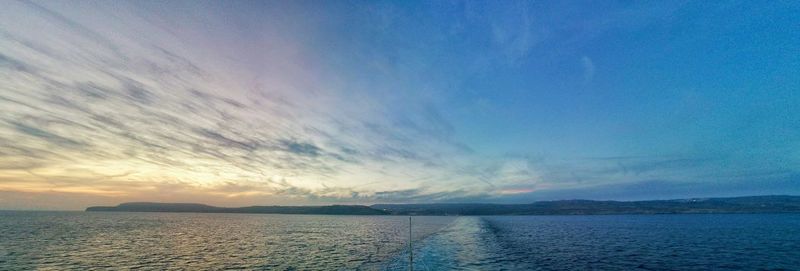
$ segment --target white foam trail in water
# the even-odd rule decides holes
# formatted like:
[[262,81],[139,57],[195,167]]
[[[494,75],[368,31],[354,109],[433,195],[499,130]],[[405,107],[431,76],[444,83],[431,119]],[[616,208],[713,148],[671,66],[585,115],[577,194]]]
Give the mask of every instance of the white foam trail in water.
[[[481,217],[460,217],[448,227],[420,242],[414,249],[414,270],[482,270],[503,260],[502,249],[497,242],[490,226]],[[384,269],[389,270],[408,270],[407,251],[402,255],[397,257]]]

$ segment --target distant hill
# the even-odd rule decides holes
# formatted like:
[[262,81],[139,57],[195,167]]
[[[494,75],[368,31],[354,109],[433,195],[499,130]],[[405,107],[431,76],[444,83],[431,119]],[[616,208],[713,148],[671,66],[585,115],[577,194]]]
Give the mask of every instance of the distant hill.
[[367,206],[355,205],[306,206],[255,206],[232,208],[218,207],[201,204],[187,203],[164,203],[142,202],[133,202],[120,204],[116,206],[102,206],[90,207],[85,210],[88,212],[180,212],[205,213],[251,213],[274,214],[309,214],[332,215],[386,215],[388,212],[371,208]]
[[85,210],[91,212],[102,211],[125,212],[183,212],[206,213],[253,213],[276,214],[310,214],[333,215],[501,215],[589,215],[612,214],[680,214],[703,213],[800,213],[800,196],[750,196],[748,197],[680,199],[672,200],[628,201],[561,200],[557,201],[543,201],[526,204],[445,203],[439,204],[376,204],[371,206],[353,205],[309,206],[257,206],[229,208],[190,203],[163,203],[141,202],[124,203],[113,207],[90,207]]
[[370,207],[398,215],[586,215],[609,214],[675,214],[698,213],[775,213],[800,212],[800,196],[750,196],[748,197],[683,199],[670,200],[634,201],[609,201],[575,200],[543,201],[526,204],[388,204],[377,204]]

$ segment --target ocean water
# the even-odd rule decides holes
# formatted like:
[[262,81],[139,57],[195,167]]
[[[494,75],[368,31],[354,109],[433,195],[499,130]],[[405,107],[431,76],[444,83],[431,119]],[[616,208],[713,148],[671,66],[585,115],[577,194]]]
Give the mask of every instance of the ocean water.
[[[107,269],[176,270],[221,270],[225,269],[264,270],[408,270],[408,216],[327,216],[305,215],[132,213],[38,212],[0,212],[0,270],[103,270]],[[551,216],[443,217],[412,217],[414,270],[719,270],[800,269],[800,214],[750,214],[718,215]]]
[[[381,262],[408,247],[408,218],[397,216],[332,216],[310,215],[232,214],[151,213],[43,212],[0,212],[0,270],[26,270],[35,269],[50,270],[131,269],[162,270],[166,269],[187,270],[251,269],[262,270],[380,270]],[[418,218],[414,238],[421,239],[447,225],[453,219],[444,217]]]
[[[415,247],[414,270],[800,270],[800,214],[690,214],[686,215],[609,215],[587,216],[528,216],[460,217],[449,226],[423,240]],[[407,270],[408,261],[406,256],[396,258],[387,266],[392,270]]]

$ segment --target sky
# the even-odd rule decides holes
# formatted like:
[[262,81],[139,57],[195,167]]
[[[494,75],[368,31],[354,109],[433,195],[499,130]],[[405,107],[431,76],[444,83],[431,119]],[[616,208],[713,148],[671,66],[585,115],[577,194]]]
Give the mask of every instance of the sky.
[[132,201],[193,202],[223,206],[462,202],[520,203],[565,199],[634,200],[779,194],[800,195],[800,1],[36,1],[6,1],[0,11],[0,209],[74,209]]

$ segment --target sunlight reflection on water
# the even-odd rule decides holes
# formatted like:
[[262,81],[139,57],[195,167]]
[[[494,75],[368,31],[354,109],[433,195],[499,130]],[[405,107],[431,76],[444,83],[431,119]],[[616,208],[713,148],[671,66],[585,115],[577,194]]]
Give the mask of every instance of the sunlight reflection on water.
[[[24,269],[82,269],[112,267],[116,269],[144,268],[151,269],[222,269],[320,270],[341,269],[379,269],[379,263],[407,245],[407,217],[391,216],[250,215],[238,214],[122,213],[46,212],[1,212],[0,228],[0,266]],[[417,238],[430,234],[449,222],[444,218],[418,219],[421,223],[415,227]]]
[[[408,270],[408,216],[353,216],[141,213],[29,212],[0,212],[0,270],[63,269],[163,269],[334,270]],[[800,214],[739,214],[735,215],[634,215],[612,216],[508,216],[486,217],[414,217],[414,270],[629,270],[633,269],[692,270],[792,269],[800,266]]]

